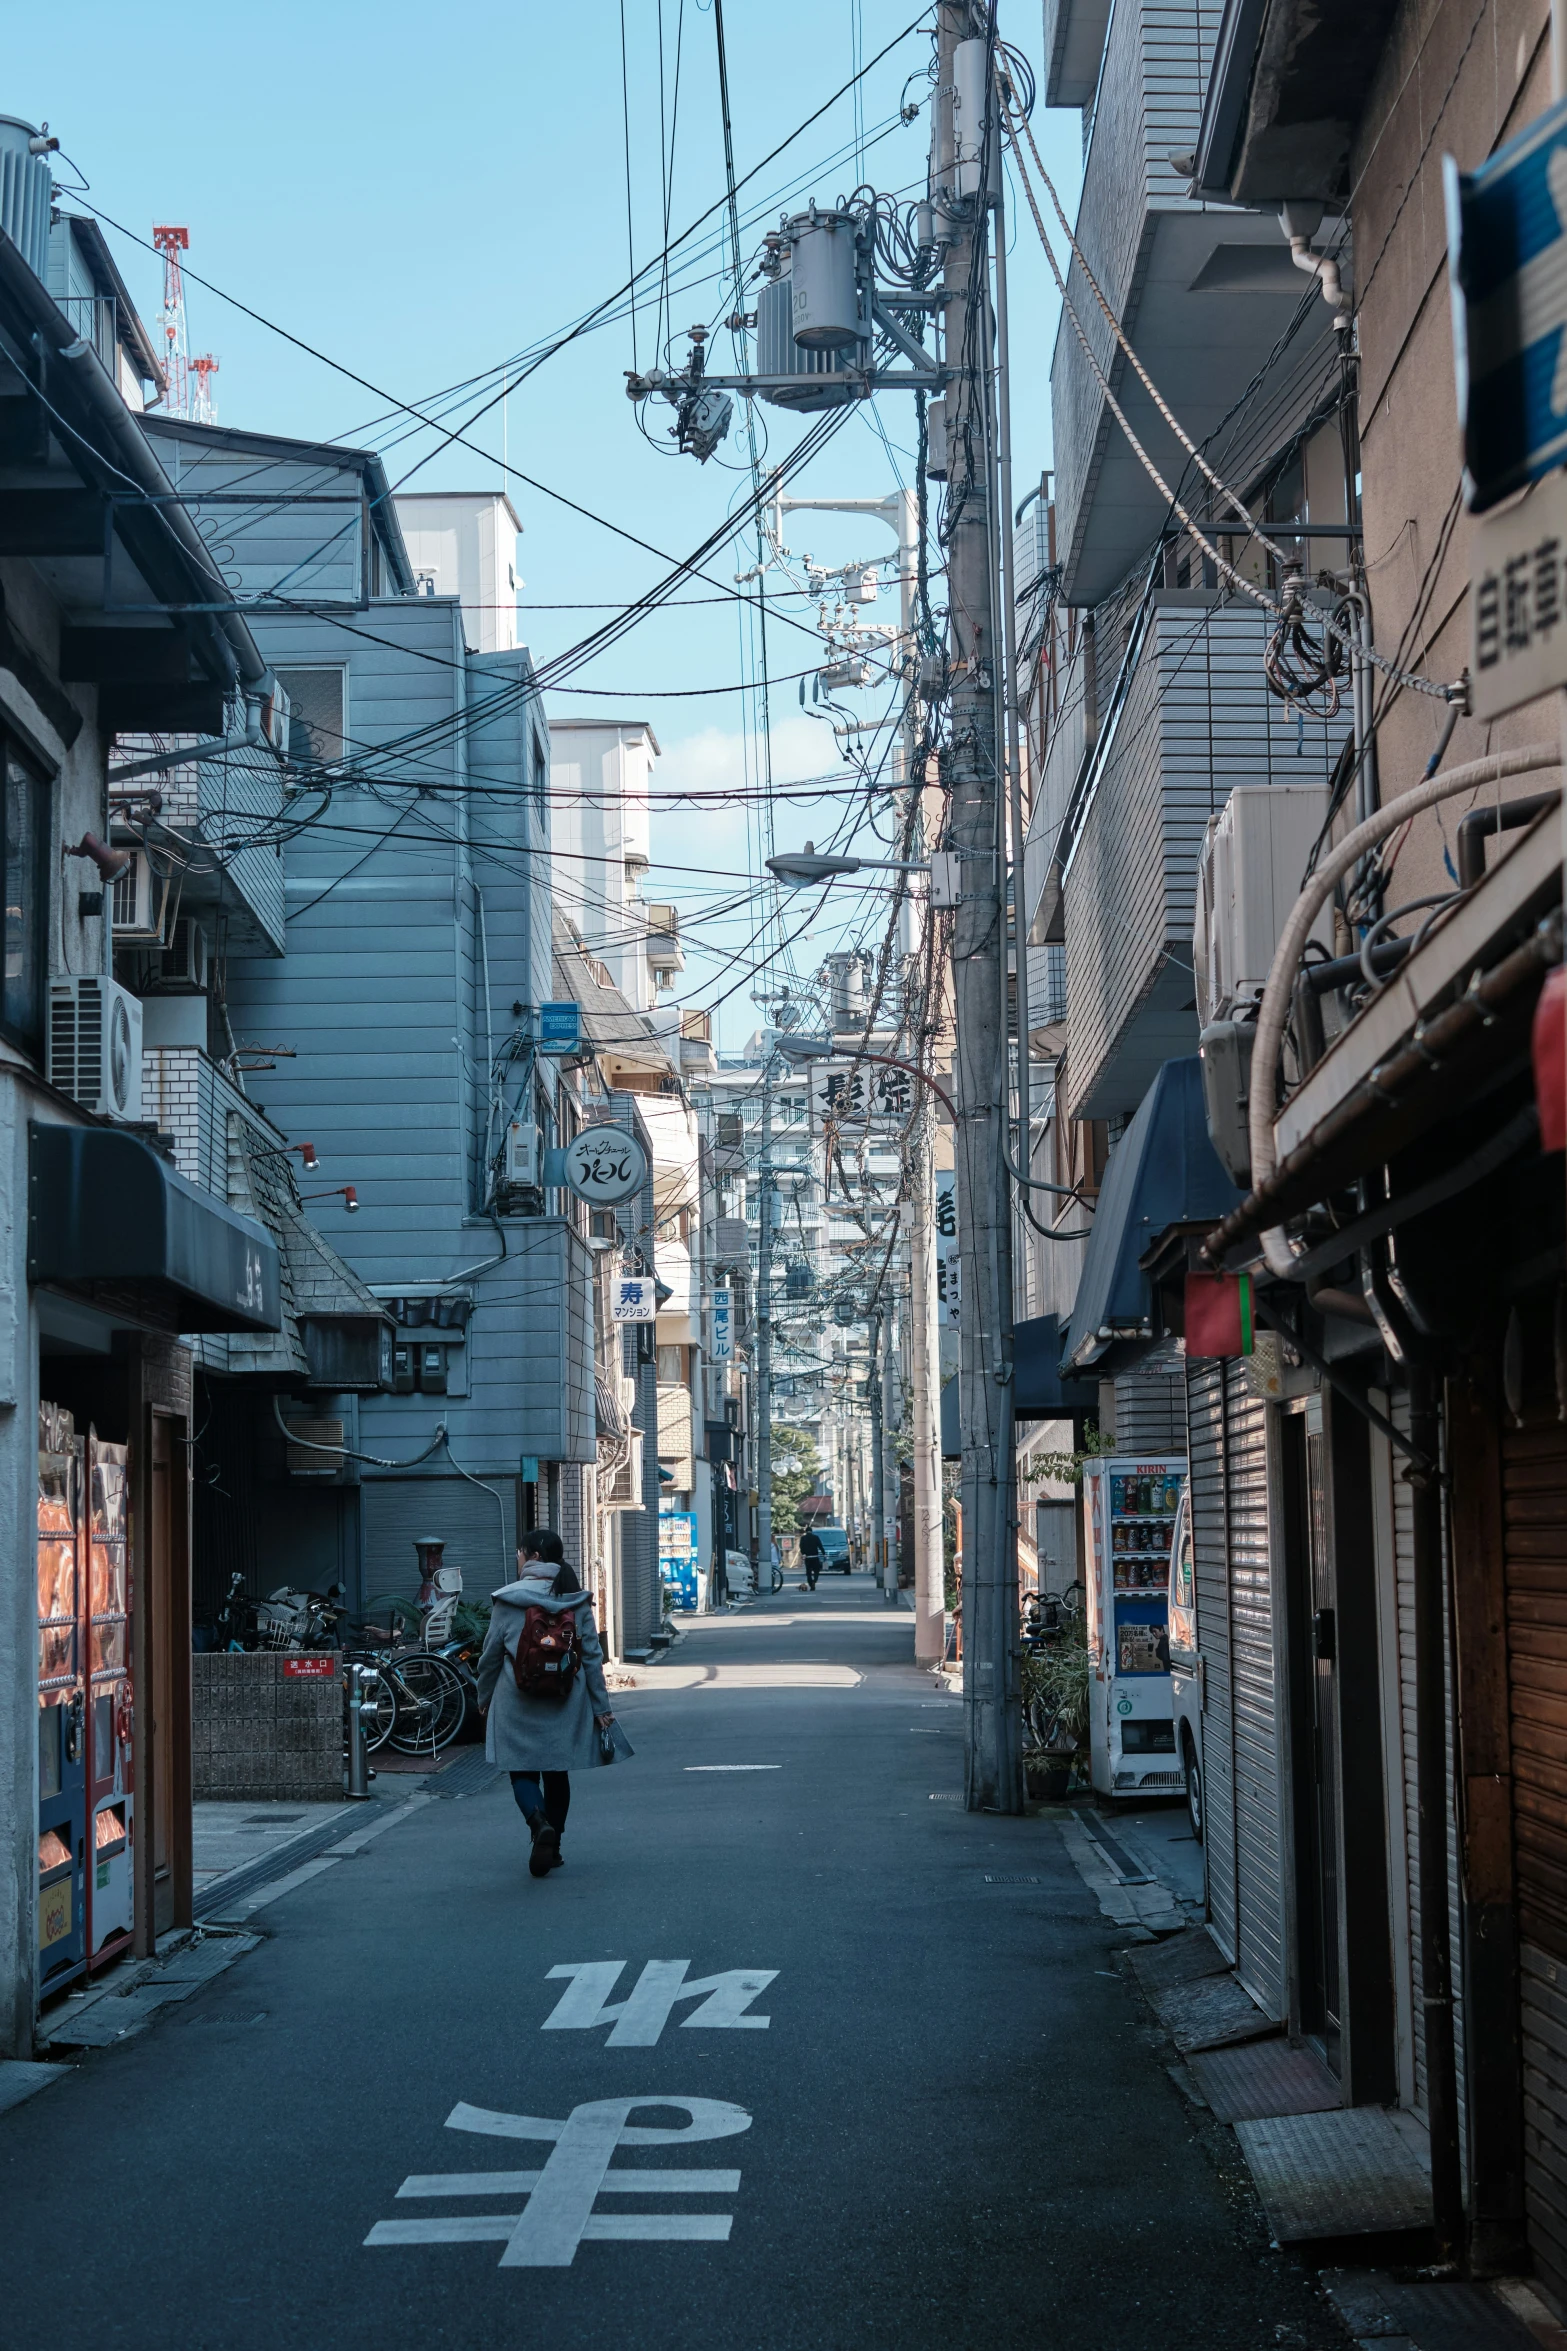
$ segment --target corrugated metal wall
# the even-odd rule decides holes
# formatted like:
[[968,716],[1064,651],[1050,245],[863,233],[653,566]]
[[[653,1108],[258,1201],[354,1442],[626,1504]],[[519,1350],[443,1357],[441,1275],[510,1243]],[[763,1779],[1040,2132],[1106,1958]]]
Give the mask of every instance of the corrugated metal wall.
[[1515,1858],[1521,1969],[1525,2193],[1531,2249],[1544,2278],[1559,2299],[1567,2299],[1567,1435],[1555,1420],[1531,1415],[1533,1425],[1503,1433],[1503,1460]]
[[1242,1364],[1201,1361],[1188,1366],[1188,1414],[1199,1646],[1204,1663],[1204,1754],[1210,1918],[1216,1938],[1246,1988],[1269,2015],[1284,2021],[1287,2011],[1278,1681],[1275,1666],[1268,1407],[1252,1390]]
[[414,1539],[432,1536],[445,1540],[447,1562],[463,1570],[465,1596],[483,1598],[515,1576],[516,1480],[494,1479],[483,1488],[452,1476],[386,1477],[370,1472],[361,1487],[364,1592],[367,1604],[386,1594],[415,1597],[419,1581]]
[[1219,1359],[1193,1359],[1187,1366],[1189,1471],[1198,1615],[1198,1643],[1203,1662],[1203,1781],[1209,1920],[1216,1942],[1232,1964],[1236,1953],[1236,1902],[1232,1684],[1229,1628],[1224,1365]]

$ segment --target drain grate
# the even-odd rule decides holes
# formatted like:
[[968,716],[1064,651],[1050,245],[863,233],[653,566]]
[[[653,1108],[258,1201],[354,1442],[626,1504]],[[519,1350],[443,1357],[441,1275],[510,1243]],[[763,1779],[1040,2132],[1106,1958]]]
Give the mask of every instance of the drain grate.
[[444,1796],[466,1796],[484,1793],[499,1776],[498,1768],[490,1763],[482,1746],[477,1748],[429,1777],[427,1784],[433,1794]]
[[1025,1873],[997,1873],[985,1875],[983,1882],[987,1885],[1009,1886],[1018,1885],[1037,1885],[1042,1882],[1039,1876]]

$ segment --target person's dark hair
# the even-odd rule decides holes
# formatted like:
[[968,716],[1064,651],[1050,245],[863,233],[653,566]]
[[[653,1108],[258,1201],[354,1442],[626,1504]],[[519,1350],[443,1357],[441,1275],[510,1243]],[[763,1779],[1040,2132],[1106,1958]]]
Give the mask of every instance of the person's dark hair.
[[558,1565],[564,1561],[564,1550],[562,1540],[557,1532],[548,1528],[534,1530],[528,1538],[533,1555],[547,1562]]

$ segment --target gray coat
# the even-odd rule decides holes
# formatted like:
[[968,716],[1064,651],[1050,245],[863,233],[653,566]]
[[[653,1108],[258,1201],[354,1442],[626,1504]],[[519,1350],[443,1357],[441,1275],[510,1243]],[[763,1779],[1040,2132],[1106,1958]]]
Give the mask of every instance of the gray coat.
[[[495,1766],[510,1771],[571,1771],[600,1763],[595,1715],[613,1711],[603,1671],[603,1654],[587,1594],[580,1592],[556,1597],[551,1591],[554,1569],[541,1576],[527,1574],[493,1593],[490,1625],[476,1671],[480,1706],[487,1707],[486,1756]],[[584,1666],[566,1700],[526,1697],[517,1689],[512,1662],[527,1607],[539,1606],[554,1614],[575,1610]]]

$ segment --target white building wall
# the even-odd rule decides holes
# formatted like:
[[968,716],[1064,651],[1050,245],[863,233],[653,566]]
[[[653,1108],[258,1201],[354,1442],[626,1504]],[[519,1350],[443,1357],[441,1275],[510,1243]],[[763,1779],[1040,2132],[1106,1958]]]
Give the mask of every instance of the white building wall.
[[511,650],[519,644],[516,598],[520,589],[519,544],[522,526],[507,497],[503,493],[409,493],[394,500],[413,569],[430,595],[458,597],[463,613],[465,639],[470,649],[482,653]]
[[659,748],[652,729],[643,721],[551,721],[552,869],[556,902],[576,925],[588,950],[607,966],[617,987],[639,1013],[652,1009],[655,994],[646,956],[647,929],[639,882],[650,861],[650,777]]

